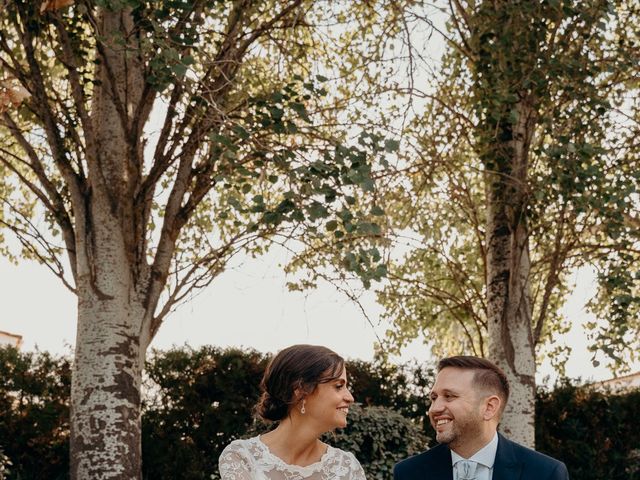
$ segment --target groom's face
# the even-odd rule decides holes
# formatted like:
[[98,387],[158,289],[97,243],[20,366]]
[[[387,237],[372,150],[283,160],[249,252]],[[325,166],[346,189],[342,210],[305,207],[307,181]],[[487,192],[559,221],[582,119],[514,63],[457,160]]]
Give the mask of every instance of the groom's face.
[[474,371],[452,367],[446,367],[439,372],[430,394],[431,404],[429,411],[430,422],[436,433],[436,440],[440,443],[448,444],[454,450],[468,442],[472,442],[481,435],[483,422],[482,409],[482,398],[474,389]]

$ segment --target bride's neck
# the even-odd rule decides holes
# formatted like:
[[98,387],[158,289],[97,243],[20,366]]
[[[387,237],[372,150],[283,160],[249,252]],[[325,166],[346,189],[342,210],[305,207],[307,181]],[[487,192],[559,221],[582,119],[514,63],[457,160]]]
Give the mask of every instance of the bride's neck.
[[291,465],[306,466],[319,461],[325,452],[327,447],[318,438],[318,433],[303,425],[294,423],[289,418],[282,421],[275,430],[261,436],[261,441],[268,446],[270,451],[281,459],[286,463]]

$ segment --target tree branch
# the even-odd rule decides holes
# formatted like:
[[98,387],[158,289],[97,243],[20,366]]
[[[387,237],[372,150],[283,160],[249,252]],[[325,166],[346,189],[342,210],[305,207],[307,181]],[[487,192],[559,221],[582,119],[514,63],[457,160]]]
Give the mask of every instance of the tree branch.
[[65,206],[64,199],[61,194],[45,172],[44,167],[37,154],[31,145],[22,134],[19,128],[6,112],[3,116],[5,124],[16,140],[27,155],[30,161],[28,162],[21,161],[30,167],[45,190],[47,195],[30,182],[13,167],[10,162],[6,162],[15,173],[19,175],[22,181],[42,200],[44,205],[53,215],[61,229],[69,256],[73,276],[77,281],[76,260],[76,247],[74,227],[69,214]]

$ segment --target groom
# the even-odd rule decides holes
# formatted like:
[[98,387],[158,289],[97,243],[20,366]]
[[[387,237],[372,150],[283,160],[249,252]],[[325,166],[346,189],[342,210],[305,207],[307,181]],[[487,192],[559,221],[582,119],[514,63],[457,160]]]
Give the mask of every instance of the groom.
[[436,432],[436,440],[441,444],[421,454],[402,460],[394,469],[394,480],[568,480],[568,473],[564,464],[552,458],[524,447],[507,439],[496,431],[509,395],[509,385],[503,370],[487,360],[470,356],[456,356],[441,360],[437,366],[438,374],[430,395],[431,405],[428,412],[431,423]]

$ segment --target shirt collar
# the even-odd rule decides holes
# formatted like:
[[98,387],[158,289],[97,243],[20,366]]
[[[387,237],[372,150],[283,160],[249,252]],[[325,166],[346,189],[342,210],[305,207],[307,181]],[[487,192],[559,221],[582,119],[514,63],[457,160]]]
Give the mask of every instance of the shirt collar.
[[466,459],[455,452],[451,449],[452,465],[454,465],[461,460],[471,460],[483,465],[490,469],[493,468],[498,445],[498,436],[496,432],[491,441],[481,449],[468,459]]

